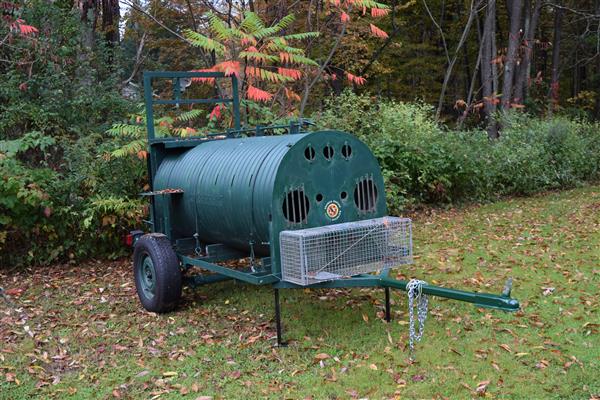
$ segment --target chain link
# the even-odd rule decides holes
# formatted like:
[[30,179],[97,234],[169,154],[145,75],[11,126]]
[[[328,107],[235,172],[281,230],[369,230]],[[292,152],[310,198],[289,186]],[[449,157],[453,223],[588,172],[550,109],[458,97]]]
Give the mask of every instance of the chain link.
[[[428,309],[428,296],[422,292],[422,285],[427,284],[425,281],[415,279],[411,279],[407,284],[406,289],[408,298],[409,316],[409,342],[410,360],[414,362],[414,345],[421,340],[424,332],[424,327]],[[419,324],[418,333],[415,328],[415,319],[414,315],[415,301],[416,299],[417,318]]]

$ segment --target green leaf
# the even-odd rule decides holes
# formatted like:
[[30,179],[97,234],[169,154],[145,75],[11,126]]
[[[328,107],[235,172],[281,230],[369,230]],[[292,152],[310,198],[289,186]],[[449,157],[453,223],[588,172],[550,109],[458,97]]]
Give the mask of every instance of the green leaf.
[[213,51],[219,55],[224,55],[226,50],[225,46],[220,43],[197,32],[187,29],[183,33],[186,38],[196,47],[200,47],[208,51]]
[[283,36],[281,37],[287,40],[304,40],[310,38],[318,37],[320,33],[318,32],[303,32],[301,33],[291,34]]
[[232,29],[227,26],[218,16],[211,12],[206,14],[209,20],[210,29],[216,36],[221,41],[229,39],[234,36],[233,35]]

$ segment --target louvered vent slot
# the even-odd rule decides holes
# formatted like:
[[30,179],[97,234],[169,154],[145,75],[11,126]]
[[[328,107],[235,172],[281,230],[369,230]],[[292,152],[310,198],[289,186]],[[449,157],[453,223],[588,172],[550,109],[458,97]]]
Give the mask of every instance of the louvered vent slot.
[[283,215],[288,222],[295,224],[305,223],[310,207],[309,200],[305,193],[303,187],[295,189],[289,190],[284,198],[282,206]]
[[378,194],[377,187],[373,181],[372,177],[368,176],[360,179],[357,183],[354,192],[354,202],[358,209],[362,212],[370,212],[375,211]]

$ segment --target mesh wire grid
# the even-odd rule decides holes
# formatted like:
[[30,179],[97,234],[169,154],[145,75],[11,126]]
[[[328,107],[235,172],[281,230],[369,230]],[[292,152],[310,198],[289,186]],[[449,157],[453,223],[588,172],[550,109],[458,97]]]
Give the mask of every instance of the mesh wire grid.
[[303,285],[344,278],[360,274],[367,273],[412,262],[412,241],[411,220],[407,218],[385,217],[306,229],[282,231],[280,235],[280,245],[282,276],[283,280]]

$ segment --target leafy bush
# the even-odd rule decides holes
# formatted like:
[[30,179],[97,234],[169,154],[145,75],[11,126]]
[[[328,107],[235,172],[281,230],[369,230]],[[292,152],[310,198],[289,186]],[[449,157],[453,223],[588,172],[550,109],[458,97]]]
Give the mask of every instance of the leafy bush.
[[[116,145],[104,132],[113,122],[122,117],[130,106],[120,95],[117,89],[120,70],[110,67],[118,53],[106,58],[104,43],[98,43],[97,51],[86,50],[81,45],[81,26],[77,15],[53,3],[34,1],[24,11],[23,18],[31,25],[45,28],[34,36],[11,38],[11,46],[2,49],[4,59],[13,62],[0,66],[0,97],[0,266],[20,264],[44,264],[59,260],[81,258],[90,255],[107,256],[123,254],[122,235],[130,227],[140,223],[145,208],[136,194],[143,185],[145,174],[142,163],[127,159],[107,160],[103,155],[114,150]],[[91,79],[82,80],[82,71]]]
[[600,169],[600,126],[585,121],[558,117],[548,120],[537,119],[521,113],[512,113],[501,117],[503,128],[501,139],[491,142],[484,131],[453,131],[437,125],[432,117],[432,107],[419,103],[401,103],[381,100],[346,92],[341,96],[330,101],[326,112],[316,116],[319,126],[348,131],[356,135],[369,145],[382,166],[390,209],[396,212],[406,205],[422,202],[428,203],[494,199],[500,196],[528,194],[544,190],[570,187],[598,178]]

